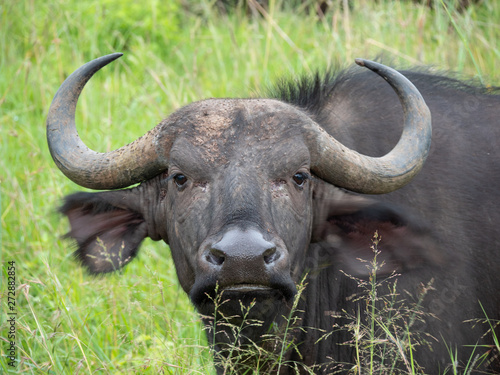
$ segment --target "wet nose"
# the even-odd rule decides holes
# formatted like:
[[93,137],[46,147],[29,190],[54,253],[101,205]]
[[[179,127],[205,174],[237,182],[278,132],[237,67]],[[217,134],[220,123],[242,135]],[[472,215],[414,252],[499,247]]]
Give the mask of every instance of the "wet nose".
[[220,240],[212,244],[205,252],[204,259],[211,267],[220,268],[225,268],[234,266],[241,267],[251,267],[252,269],[267,268],[272,267],[282,256],[281,252],[273,242],[267,241],[259,231],[253,229],[247,230],[234,229],[225,233]]

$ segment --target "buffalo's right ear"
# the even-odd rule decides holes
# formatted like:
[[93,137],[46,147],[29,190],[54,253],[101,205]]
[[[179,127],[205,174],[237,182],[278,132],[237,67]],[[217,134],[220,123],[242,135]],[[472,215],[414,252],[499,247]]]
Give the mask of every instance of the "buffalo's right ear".
[[59,211],[67,216],[71,226],[71,230],[66,236],[76,240],[78,248],[74,255],[94,274],[116,271],[128,263],[137,255],[140,244],[147,235],[147,225],[143,215],[127,206],[134,191],[132,189],[112,192],[90,193],[77,193],[66,197],[64,203]]

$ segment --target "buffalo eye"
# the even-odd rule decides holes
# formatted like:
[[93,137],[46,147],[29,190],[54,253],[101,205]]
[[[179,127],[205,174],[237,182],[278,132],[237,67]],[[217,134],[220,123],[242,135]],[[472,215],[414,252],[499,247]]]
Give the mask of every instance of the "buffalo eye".
[[173,176],[173,179],[178,188],[182,188],[185,184],[187,182],[187,178],[185,175],[178,173]]
[[293,176],[293,180],[297,186],[302,187],[304,186],[305,182],[309,179],[309,175],[300,171]]

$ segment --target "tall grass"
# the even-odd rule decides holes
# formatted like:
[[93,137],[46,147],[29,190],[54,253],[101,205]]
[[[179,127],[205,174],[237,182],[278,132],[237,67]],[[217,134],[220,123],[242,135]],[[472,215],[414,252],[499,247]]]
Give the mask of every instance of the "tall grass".
[[[222,374],[269,374],[267,373],[278,374],[284,369],[288,370],[292,369],[298,373],[314,374],[313,369],[305,365],[287,359],[288,352],[296,350],[297,346],[292,333],[293,329],[300,329],[300,315],[302,311],[297,308],[306,285],[306,276],[297,284],[297,293],[290,309],[283,317],[283,326],[272,325],[268,332],[261,337],[261,342],[252,341],[248,336],[247,332],[262,328],[264,324],[263,320],[252,318],[251,314],[262,307],[257,305],[255,300],[247,304],[240,302],[241,312],[229,317],[223,313],[224,304],[228,302],[223,293],[216,290],[216,297],[210,297],[214,305],[214,316],[206,316],[205,319],[209,322],[204,329],[213,335],[213,346],[217,345],[222,351],[213,353],[214,361]],[[224,342],[217,341],[221,336]]]
[[[62,81],[75,69],[89,60],[108,53],[122,51],[126,55],[96,75],[86,88],[79,102],[76,119],[81,138],[94,150],[107,151],[134,140],[175,109],[192,101],[208,97],[249,96],[278,75],[305,72],[328,65],[348,65],[357,57],[374,58],[381,55],[394,66],[433,65],[440,69],[461,71],[468,77],[481,76],[487,85],[499,81],[500,3],[491,0],[458,13],[452,5],[448,14],[437,0],[433,9],[408,1],[352,1],[352,7],[342,7],[336,1],[324,19],[318,19],[312,7],[301,6],[295,9],[277,0],[258,16],[248,14],[242,6],[227,14],[217,12],[213,0],[185,1],[54,0],[49,2],[31,0],[0,1],[0,102],[1,262],[3,267],[0,288],[2,312],[0,323],[0,368],[3,373],[96,373],[122,374],[139,373],[209,373],[213,371],[211,356],[198,318],[178,284],[168,249],[164,244],[145,241],[140,256],[121,273],[102,277],[90,277],[73,261],[71,245],[60,237],[69,229],[56,212],[61,197],[80,188],[65,178],[55,167],[47,150],[44,125],[51,99]],[[14,369],[7,365],[7,277],[5,265],[9,261],[16,261],[17,361]]]
[[423,309],[422,304],[426,295],[432,288],[433,279],[429,281],[427,285],[422,285],[419,296],[402,295],[397,292],[397,282],[399,275],[394,273],[388,277],[377,279],[377,272],[385,265],[378,260],[380,253],[378,246],[382,239],[376,231],[372,241],[373,259],[364,261],[369,272],[368,281],[345,274],[356,282],[361,291],[352,300],[359,302],[356,314],[352,312],[344,311],[342,315],[347,318],[348,322],[342,329],[351,332],[352,342],[342,344],[355,347],[356,359],[355,364],[351,373],[362,374],[422,374],[423,370],[413,358],[415,350],[418,346],[429,345],[427,334],[414,328],[417,324],[431,318]]

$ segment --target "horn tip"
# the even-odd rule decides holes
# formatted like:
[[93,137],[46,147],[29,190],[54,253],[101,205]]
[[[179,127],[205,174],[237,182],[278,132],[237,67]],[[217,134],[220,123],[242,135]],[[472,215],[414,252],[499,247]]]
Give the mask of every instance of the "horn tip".
[[110,59],[112,61],[119,58],[123,56],[123,53],[121,52],[117,52],[115,53],[109,54],[108,56]]
[[365,66],[365,64],[366,60],[361,58],[356,58],[355,61],[356,64],[360,66]]

